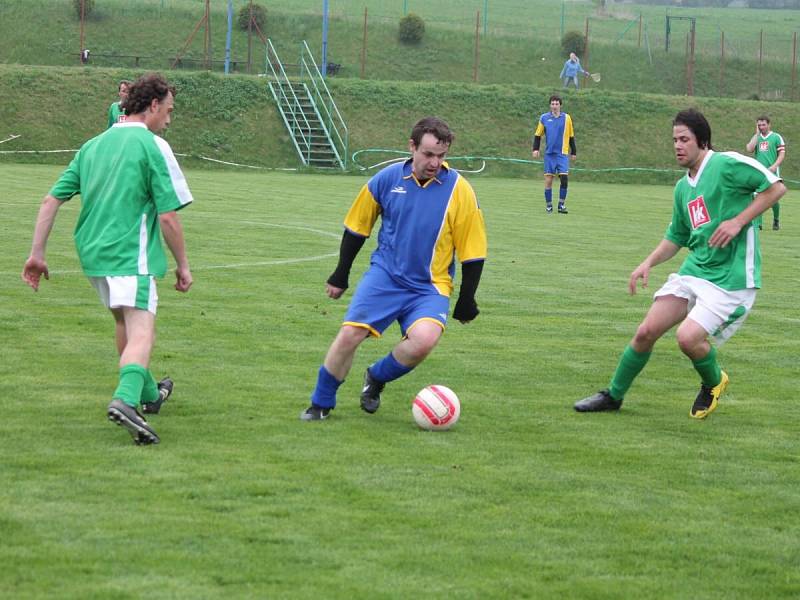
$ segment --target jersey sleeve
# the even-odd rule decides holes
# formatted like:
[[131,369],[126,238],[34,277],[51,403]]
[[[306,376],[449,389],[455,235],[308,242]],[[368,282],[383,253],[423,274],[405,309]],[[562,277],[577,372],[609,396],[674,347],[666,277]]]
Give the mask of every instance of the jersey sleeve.
[[80,163],[81,151],[79,150],[68,166],[50,190],[48,194],[59,200],[66,201],[70,199],[75,195],[80,193]]
[[732,152],[726,154],[736,159],[725,171],[725,178],[729,185],[737,189],[750,193],[756,192],[757,193],[764,191],[774,183],[782,179],[756,160],[747,156]]
[[574,138],[575,136],[574,131],[573,122],[570,115],[566,114],[565,122],[564,141],[563,154],[570,154],[574,143]]
[[687,246],[691,232],[684,214],[684,208],[681,199],[680,184],[675,187],[674,193],[673,210],[672,219],[668,226],[664,235],[664,239],[672,242],[681,247]]
[[453,201],[457,207],[453,214],[454,220],[452,227],[453,243],[458,259],[462,263],[485,259],[487,255],[487,239],[484,218],[473,189],[464,178],[459,176],[459,180],[454,189]]
[[541,117],[540,117],[537,122],[537,126],[534,135],[536,137],[540,137],[545,134],[545,128]]
[[346,229],[356,235],[363,237],[369,237],[373,227],[380,213],[380,206],[369,186],[375,181],[374,179],[364,185],[351,206],[345,218],[344,225]]
[[152,150],[149,162],[151,190],[153,200],[158,214],[179,210],[193,201],[193,198],[185,178],[168,143],[158,136],[154,136],[155,145]]

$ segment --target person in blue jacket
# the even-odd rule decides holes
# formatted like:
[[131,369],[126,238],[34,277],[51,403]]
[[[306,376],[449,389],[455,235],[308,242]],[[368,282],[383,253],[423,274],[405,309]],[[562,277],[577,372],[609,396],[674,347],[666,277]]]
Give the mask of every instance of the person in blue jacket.
[[579,80],[578,75],[582,74],[589,77],[589,73],[583,69],[577,56],[574,52],[571,52],[569,58],[565,63],[562,69],[560,76],[565,89],[569,87],[570,82],[574,83],[575,89],[579,90]]

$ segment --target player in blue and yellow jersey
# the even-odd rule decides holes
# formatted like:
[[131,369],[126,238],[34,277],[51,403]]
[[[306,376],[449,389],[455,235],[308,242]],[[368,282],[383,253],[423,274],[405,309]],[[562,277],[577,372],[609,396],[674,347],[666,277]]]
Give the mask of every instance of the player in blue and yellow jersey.
[[559,175],[560,181],[558,212],[564,214],[568,213],[565,203],[567,197],[569,165],[570,159],[574,160],[577,153],[572,119],[569,114],[561,112],[562,99],[554,94],[550,99],[550,112],[540,115],[534,135],[532,153],[534,160],[539,158],[542,134],[546,137],[544,157],[544,174],[545,186],[544,193],[547,213],[553,213],[552,200],[552,187],[554,175]]
[[326,292],[330,298],[339,299],[348,287],[349,274],[354,260],[380,216],[381,224],[376,248],[371,257],[370,266],[358,286],[338,334],[329,349],[320,369],[310,405],[301,415],[302,420],[323,420],[336,405],[336,392],[349,372],[357,347],[369,336],[379,337],[393,321],[400,323],[402,339],[388,354],[367,369],[360,400],[363,411],[374,414],[380,406],[380,395],[386,383],[405,375],[425,359],[437,344],[446,326],[455,273],[455,257],[461,264],[462,283],[452,317],[463,323],[471,322],[479,313],[475,297],[487,252],[486,232],[482,212],[470,184],[444,161],[454,136],[445,121],[427,116],[413,127],[409,144],[411,159],[382,169],[363,187],[346,216],[338,266],[327,281]]

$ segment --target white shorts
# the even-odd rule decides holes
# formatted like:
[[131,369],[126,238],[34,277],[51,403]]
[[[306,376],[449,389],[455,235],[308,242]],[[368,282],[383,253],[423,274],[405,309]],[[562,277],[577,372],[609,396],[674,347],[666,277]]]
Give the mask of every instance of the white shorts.
[[682,276],[672,272],[665,284],[654,294],[654,298],[667,295],[688,299],[688,317],[703,327],[715,342],[719,346],[732,336],[741,326],[749,314],[754,303],[757,289],[753,288],[734,291],[725,290],[706,280],[690,276]]
[[158,297],[157,297],[155,277],[147,275],[135,275],[133,276],[117,276],[89,277],[90,282],[97,291],[101,300],[106,308],[133,307],[156,314]]

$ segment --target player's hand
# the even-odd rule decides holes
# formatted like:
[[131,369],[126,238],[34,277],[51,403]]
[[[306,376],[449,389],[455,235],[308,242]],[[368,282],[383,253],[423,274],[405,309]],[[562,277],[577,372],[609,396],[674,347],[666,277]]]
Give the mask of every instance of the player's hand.
[[345,292],[346,288],[337,287],[326,282],[326,294],[332,299],[339,299]]
[[184,293],[188,291],[193,282],[191,271],[188,267],[180,268],[180,267],[175,269],[176,280],[175,287],[176,290]]
[[723,248],[727,246],[730,241],[738,235],[742,228],[742,226],[734,218],[721,222],[720,224],[709,239],[709,246]]
[[465,298],[459,297],[456,303],[453,313],[453,318],[464,324],[474,320],[480,312],[474,298]]
[[649,275],[650,267],[644,263],[642,263],[631,273],[629,281],[629,292],[632,296],[636,294],[637,283],[640,278],[642,281],[641,286],[643,289],[648,287]]
[[533,150],[532,153],[532,155],[534,159],[538,159],[540,154],[540,151],[538,150]]
[[21,276],[23,281],[31,287],[34,291],[38,291],[41,276],[43,275],[45,279],[49,280],[49,272],[47,264],[45,260],[34,256],[30,256],[25,263]]

